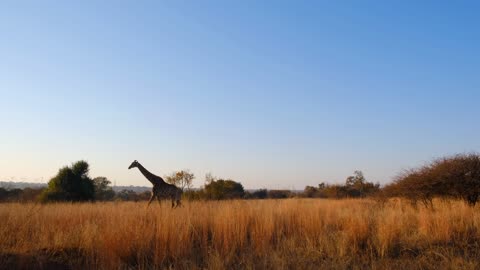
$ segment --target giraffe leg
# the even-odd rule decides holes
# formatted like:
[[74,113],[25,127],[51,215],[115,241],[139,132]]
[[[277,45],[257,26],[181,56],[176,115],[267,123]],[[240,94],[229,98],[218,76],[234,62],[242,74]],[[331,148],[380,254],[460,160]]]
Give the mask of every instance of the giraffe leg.
[[155,196],[153,192],[152,194],[147,205],[147,209],[153,200]]

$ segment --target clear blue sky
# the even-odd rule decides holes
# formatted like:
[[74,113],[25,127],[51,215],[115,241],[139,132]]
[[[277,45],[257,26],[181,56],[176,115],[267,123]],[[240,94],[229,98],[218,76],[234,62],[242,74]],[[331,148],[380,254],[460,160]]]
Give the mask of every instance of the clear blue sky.
[[194,185],[201,186],[205,172],[242,182],[246,188],[301,188],[325,181],[333,183],[342,181],[355,170],[362,170],[369,180],[385,183],[403,169],[419,165],[437,156],[480,150],[480,52],[480,5],[477,1],[149,1],[1,1],[0,9],[0,179],[47,181],[62,166],[82,158],[90,162],[92,176],[106,176],[120,185],[148,185],[138,171],[126,170],[132,160],[137,159],[155,174],[164,175],[178,169],[190,169],[197,177]]

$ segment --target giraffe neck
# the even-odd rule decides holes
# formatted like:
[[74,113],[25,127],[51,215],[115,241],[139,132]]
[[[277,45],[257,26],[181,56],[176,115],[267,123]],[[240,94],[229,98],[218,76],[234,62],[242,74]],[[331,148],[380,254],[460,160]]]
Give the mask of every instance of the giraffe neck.
[[154,185],[163,184],[165,183],[163,179],[162,178],[151,173],[139,163],[138,166],[138,168],[143,175]]

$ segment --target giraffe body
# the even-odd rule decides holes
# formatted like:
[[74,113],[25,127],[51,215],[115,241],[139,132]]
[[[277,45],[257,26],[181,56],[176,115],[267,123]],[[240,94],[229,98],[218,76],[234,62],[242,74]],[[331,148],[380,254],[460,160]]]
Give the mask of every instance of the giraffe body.
[[[171,184],[166,183],[163,185],[155,185],[152,189],[152,195],[151,199],[157,197],[158,200],[165,199],[170,199],[172,202],[172,207],[174,207],[181,205],[180,199],[181,201],[182,190],[177,187],[176,186]],[[174,202],[175,203],[177,204],[174,206]]]
[[174,185],[167,183],[160,177],[151,173],[146,169],[136,160],[129,166],[129,169],[137,167],[143,175],[153,184],[153,186],[150,199],[147,206],[147,208],[156,197],[159,202],[163,199],[170,199],[172,204],[172,208],[177,208],[175,207],[181,206],[181,202],[182,190]]

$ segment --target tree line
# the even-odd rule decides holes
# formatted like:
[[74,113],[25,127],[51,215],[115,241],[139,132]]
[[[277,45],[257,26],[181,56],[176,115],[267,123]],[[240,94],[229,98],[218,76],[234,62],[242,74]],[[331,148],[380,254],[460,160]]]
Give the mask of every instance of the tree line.
[[[251,191],[246,190],[241,183],[233,180],[216,177],[209,173],[205,177],[205,185],[198,189],[192,189],[192,182],[195,176],[187,170],[180,170],[164,177],[166,181],[179,187],[183,190],[184,199],[191,200],[215,200],[238,199],[278,199],[300,197],[336,198],[351,197],[364,197],[371,193],[373,188],[378,188],[379,184],[375,185],[366,181],[361,172],[357,171],[354,176],[347,178],[346,185],[329,185],[321,184],[316,188],[307,186],[303,192],[299,192],[287,190],[272,190],[262,189]],[[10,201],[31,202],[35,201],[46,202],[56,202],[67,201],[71,202],[94,201],[141,201],[150,199],[150,191],[138,193],[127,189],[117,192],[112,189],[111,181],[105,177],[89,178],[89,164],[85,161],[79,161],[69,166],[65,166],[58,171],[57,175],[50,179],[47,188],[39,189],[9,189],[0,188],[0,201]]]
[[[179,187],[184,191],[184,199],[191,200],[259,199],[277,199],[297,197],[310,198],[330,198],[334,199],[351,198],[363,198],[368,197],[383,200],[393,197],[399,197],[409,199],[415,206],[419,201],[428,207],[433,207],[432,200],[436,198],[461,199],[473,206],[477,203],[480,197],[480,156],[476,154],[461,154],[439,158],[421,167],[404,171],[395,178],[393,182],[383,187],[378,183],[369,182],[361,171],[355,171],[353,175],[346,178],[344,184],[335,184],[321,183],[316,186],[306,186],[302,193],[288,190],[271,190],[263,189],[252,191],[245,190],[242,184],[231,179],[218,178],[210,174],[205,175],[205,185],[199,189],[191,189],[195,175],[187,170],[175,172],[165,177],[166,181]],[[147,200],[151,197],[149,191],[139,193],[129,190],[114,192],[111,185],[111,181],[105,177],[89,178],[89,164],[84,161],[79,161],[69,166],[63,167],[48,183],[48,187],[43,189],[10,189],[0,188],[0,201],[34,201],[49,202],[68,201],[72,202],[93,201],[138,201]]]

